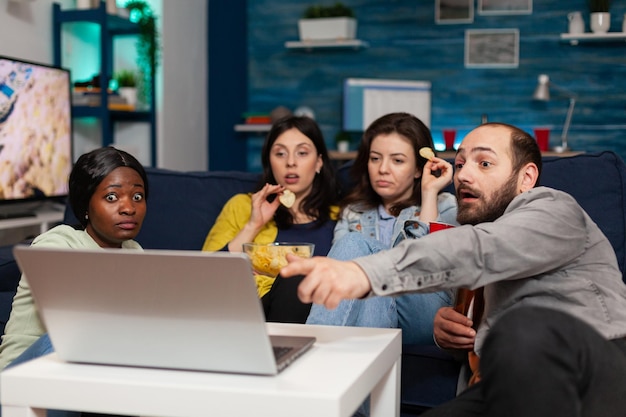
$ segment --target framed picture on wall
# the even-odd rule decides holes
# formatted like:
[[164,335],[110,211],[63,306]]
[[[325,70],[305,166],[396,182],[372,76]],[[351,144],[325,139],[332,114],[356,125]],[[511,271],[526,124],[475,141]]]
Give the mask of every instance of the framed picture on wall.
[[519,64],[519,29],[478,29],[474,30],[470,29],[465,31],[465,68],[517,68]]
[[474,0],[435,0],[435,22],[438,24],[449,24],[472,23],[474,19]]
[[493,15],[516,14],[532,14],[532,0],[478,0],[478,13],[482,15]]

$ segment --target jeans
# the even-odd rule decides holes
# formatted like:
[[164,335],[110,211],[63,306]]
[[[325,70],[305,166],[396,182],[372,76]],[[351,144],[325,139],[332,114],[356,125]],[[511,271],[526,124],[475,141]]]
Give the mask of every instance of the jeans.
[[623,416],[626,409],[626,338],[608,341],[584,322],[565,313],[544,308],[523,307],[508,312],[496,322],[483,346],[480,367],[482,380],[446,404],[428,411],[424,416],[433,417],[475,417],[479,416],[498,417],[610,417]]
[[48,334],[44,334],[35,342],[21,354],[8,365],[7,364],[6,370],[12,367],[28,361],[48,354],[54,352],[54,349],[49,338]]
[[[44,334],[34,343],[19,356],[10,363],[5,369],[8,369],[12,367],[28,361],[48,354],[54,352],[54,349],[49,338],[48,334]],[[73,411],[53,410],[48,410],[47,417],[80,417],[82,413]],[[0,417],[1,417],[1,409],[0,411]]]
[[[319,324],[345,326],[387,328],[401,328],[404,344],[433,344],[433,322],[435,314],[439,308],[451,305],[451,294],[447,292],[436,293],[414,294],[397,296],[373,297],[360,300],[343,300],[336,309],[330,310],[321,305],[313,305],[307,319],[307,324]],[[366,237],[359,233],[353,232],[345,235],[333,244],[328,254],[331,258],[341,260],[348,260],[382,251],[387,249],[380,241]]]

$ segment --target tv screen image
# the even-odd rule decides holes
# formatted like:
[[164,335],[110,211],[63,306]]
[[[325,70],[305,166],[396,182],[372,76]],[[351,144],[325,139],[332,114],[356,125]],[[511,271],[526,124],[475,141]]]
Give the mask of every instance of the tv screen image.
[[68,177],[73,164],[72,151],[71,86],[70,70],[0,56],[0,203],[47,199],[66,196],[68,191]]

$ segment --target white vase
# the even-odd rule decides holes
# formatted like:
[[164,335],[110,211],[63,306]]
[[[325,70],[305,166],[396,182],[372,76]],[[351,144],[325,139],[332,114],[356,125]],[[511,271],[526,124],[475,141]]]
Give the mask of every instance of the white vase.
[[625,33],[626,33],[626,13],[625,13],[623,18],[622,27],[622,32]]
[[137,88],[135,87],[120,87],[119,86],[118,91],[121,96],[125,98],[128,104],[134,107],[136,107],[137,103]]
[[595,12],[590,14],[590,24],[592,32],[600,34],[609,32],[610,27],[610,17],[611,19],[610,13],[606,12]]
[[344,153],[349,151],[349,142],[345,141],[341,141],[337,143],[337,145],[338,151]]
[[300,19],[298,22],[300,41],[342,40],[354,39],[356,35],[357,20],[353,18],[341,17],[335,18]]
[[568,24],[568,32],[571,34],[580,34],[584,33],[585,29],[585,25],[580,11],[574,11],[576,12],[571,12],[567,15],[569,23]]

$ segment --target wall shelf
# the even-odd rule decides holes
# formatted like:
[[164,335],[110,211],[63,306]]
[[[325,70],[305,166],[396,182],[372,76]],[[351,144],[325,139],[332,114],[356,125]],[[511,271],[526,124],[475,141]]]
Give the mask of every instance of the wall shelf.
[[347,48],[358,49],[370,47],[368,43],[364,41],[356,39],[351,40],[342,40],[320,41],[289,41],[285,42],[285,47],[289,49],[300,49],[309,50],[323,48]]
[[234,130],[237,132],[248,132],[253,133],[258,132],[260,133],[265,132],[269,132],[271,128],[272,124],[238,124],[234,126]]
[[576,34],[562,33],[560,36],[561,40],[565,41],[569,41],[571,45],[577,45],[581,42],[605,42],[626,41],[626,32],[610,32],[602,34],[588,33]]

